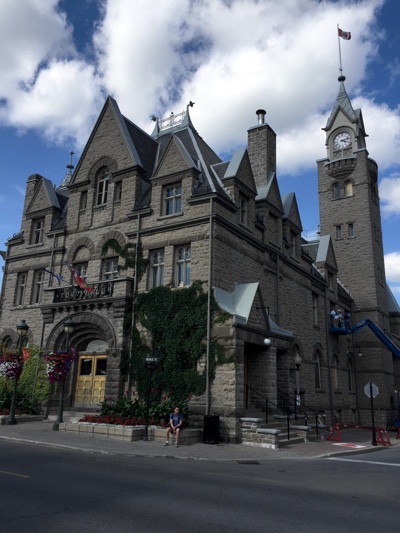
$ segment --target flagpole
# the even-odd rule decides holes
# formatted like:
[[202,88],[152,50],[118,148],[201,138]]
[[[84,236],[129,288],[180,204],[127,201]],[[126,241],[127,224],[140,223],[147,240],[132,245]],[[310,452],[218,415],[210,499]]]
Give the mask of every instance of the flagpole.
[[343,70],[342,65],[341,48],[340,41],[339,28],[339,24],[337,24],[337,30],[338,42],[339,54],[340,68],[339,68],[341,75]]

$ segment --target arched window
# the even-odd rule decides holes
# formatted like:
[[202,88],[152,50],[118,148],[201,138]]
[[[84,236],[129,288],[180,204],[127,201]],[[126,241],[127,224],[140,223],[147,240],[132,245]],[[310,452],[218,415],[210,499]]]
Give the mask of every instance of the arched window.
[[337,390],[339,389],[338,376],[338,358],[335,354],[333,357],[331,371],[332,382],[332,386],[333,390]]
[[353,196],[353,184],[351,180],[349,180],[344,183],[344,187],[345,195],[346,197]]
[[355,390],[355,371],[353,358],[349,357],[348,362],[347,368],[348,374],[348,382],[349,392],[354,392]]
[[336,182],[332,185],[332,198],[335,199],[340,199],[341,197],[341,188],[340,183]]
[[316,350],[315,354],[314,355],[314,362],[315,382],[315,387],[316,389],[320,389],[322,388],[321,383],[321,354],[319,350]]
[[110,173],[108,167],[102,167],[99,171],[97,175],[97,188],[96,205],[102,205],[107,204]]

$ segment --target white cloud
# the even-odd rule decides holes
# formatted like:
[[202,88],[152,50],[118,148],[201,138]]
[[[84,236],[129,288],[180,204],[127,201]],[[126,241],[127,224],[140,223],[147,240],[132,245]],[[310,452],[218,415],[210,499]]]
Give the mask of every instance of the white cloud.
[[[266,108],[268,122],[278,134],[281,168],[282,172],[296,172],[296,165],[311,167],[321,155],[321,128],[336,96],[335,78],[338,74],[336,20],[346,21],[345,27],[352,30],[352,40],[342,44],[345,71],[351,72],[346,85],[349,91],[355,90],[364,78],[369,58],[375,54],[381,37],[374,27],[376,9],[383,5],[383,0],[319,2],[312,0],[230,0],[206,0],[195,2],[188,0],[159,1],[156,8],[149,7],[149,0],[104,0],[104,17],[93,38],[97,62],[90,65],[88,58],[79,57],[74,46],[72,29],[55,0],[25,0],[22,4],[11,0],[3,0],[0,9],[0,45],[2,52],[0,67],[7,75],[0,95],[8,104],[0,108],[0,123],[22,128],[36,128],[51,140],[59,143],[73,135],[81,147],[107,92],[117,99],[123,113],[148,131],[152,129],[148,119],[151,114],[162,115],[182,111],[190,100],[197,102],[192,114],[198,132],[219,152],[225,152],[245,143],[247,129],[256,123],[255,111],[261,107]],[[397,132],[399,121],[398,112],[372,104],[371,109],[376,111],[376,122],[383,116],[392,120]],[[393,151],[387,149],[383,157],[393,160]]]
[[393,283],[400,283],[400,252],[392,252],[385,255],[385,268],[387,280]]
[[382,179],[380,183],[379,189],[381,201],[382,205],[381,208],[383,215],[400,215],[400,173],[394,173]]

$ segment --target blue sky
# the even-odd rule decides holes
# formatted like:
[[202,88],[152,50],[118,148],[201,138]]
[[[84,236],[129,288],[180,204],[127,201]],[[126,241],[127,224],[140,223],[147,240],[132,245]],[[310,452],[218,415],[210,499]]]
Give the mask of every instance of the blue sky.
[[337,25],[352,33],[352,39],[341,43],[346,88],[355,108],[362,107],[368,137],[367,144],[370,156],[378,162],[387,281],[400,302],[400,242],[398,229],[400,220],[400,64],[399,0],[221,0],[134,0],[0,0],[0,67],[2,75],[0,90],[0,183],[0,250],[9,237],[19,231],[26,180],[30,174],[39,173],[58,185],[66,174],[70,149],[74,151],[76,164],[107,95],[111,94],[117,101],[123,114],[150,133],[154,124],[148,118],[153,114],[161,117],[182,111],[190,100],[195,102],[190,115],[200,134],[224,159],[247,142],[247,129],[256,124],[256,109],[267,109],[266,120],[278,135],[278,179],[282,194],[292,191],[296,193],[306,237],[311,238],[318,229],[318,209],[316,160],[326,156],[323,128],[337,96],[339,68]]

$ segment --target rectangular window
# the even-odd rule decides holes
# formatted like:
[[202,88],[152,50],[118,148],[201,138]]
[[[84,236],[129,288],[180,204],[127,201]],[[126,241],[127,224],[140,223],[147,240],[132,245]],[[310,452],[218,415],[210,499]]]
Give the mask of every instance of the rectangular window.
[[348,226],[348,237],[351,238],[355,236],[354,228],[354,224],[353,223],[349,223]]
[[164,215],[171,215],[175,214],[180,213],[182,209],[182,205],[181,201],[182,197],[182,187],[180,182],[178,183],[172,184],[164,187],[163,191],[164,203]]
[[120,202],[122,197],[122,181],[120,181],[115,183],[114,196],[114,202]]
[[74,268],[76,272],[79,276],[85,280],[86,279],[88,263],[86,262],[81,262],[83,263],[78,263],[74,264]]
[[80,210],[85,210],[87,206],[88,191],[83,191],[82,193],[81,191],[80,202]]
[[44,234],[44,227],[45,221],[44,217],[39,219],[33,220],[32,233],[31,240],[31,244],[39,244],[43,242]]
[[247,216],[248,206],[248,202],[247,198],[242,195],[239,196],[240,212],[240,222],[245,225],[247,225]]
[[42,302],[44,284],[45,280],[45,271],[43,269],[34,271],[32,293],[31,304],[37,304]]
[[317,294],[313,293],[312,296],[312,302],[313,320],[313,324],[317,326],[318,324],[318,303],[319,299]]
[[151,252],[150,257],[151,278],[150,280],[151,288],[157,287],[163,285],[164,269],[164,249],[158,249],[160,250],[155,250]]
[[104,170],[98,182],[97,193],[97,205],[103,205],[107,203],[108,196],[109,176]]
[[17,279],[16,289],[15,300],[15,305],[23,305],[25,298],[25,293],[27,281],[27,276],[28,276],[27,272],[23,272],[18,274]]
[[191,265],[191,245],[177,247],[175,252],[176,256],[176,282],[177,286],[186,286],[190,285]]
[[111,258],[103,260],[102,269],[102,279],[105,280],[111,280],[119,277],[118,266],[118,257],[113,257],[115,258]]
[[296,257],[296,234],[292,232],[290,232],[290,249],[291,257]]
[[340,225],[338,225],[335,227],[336,231],[336,239],[342,239],[342,226]]

